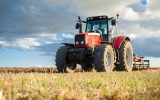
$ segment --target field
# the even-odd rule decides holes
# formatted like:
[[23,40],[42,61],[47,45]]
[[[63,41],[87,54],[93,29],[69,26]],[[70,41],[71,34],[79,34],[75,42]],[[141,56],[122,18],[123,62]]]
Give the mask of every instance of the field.
[[118,100],[116,99],[123,100],[156,100],[160,99],[160,70],[148,70],[144,71],[122,72],[110,72],[98,73],[94,72],[82,73],[74,73],[72,72],[64,74],[52,73],[1,73],[0,76],[0,100],[100,100]]

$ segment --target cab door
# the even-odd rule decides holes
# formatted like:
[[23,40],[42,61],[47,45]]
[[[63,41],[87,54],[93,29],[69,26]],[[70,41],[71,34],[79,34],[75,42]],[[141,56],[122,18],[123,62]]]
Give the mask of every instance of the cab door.
[[109,42],[113,43],[112,42],[112,39],[116,36],[117,32],[117,30],[116,25],[112,25],[112,23],[110,19],[108,22],[108,36]]

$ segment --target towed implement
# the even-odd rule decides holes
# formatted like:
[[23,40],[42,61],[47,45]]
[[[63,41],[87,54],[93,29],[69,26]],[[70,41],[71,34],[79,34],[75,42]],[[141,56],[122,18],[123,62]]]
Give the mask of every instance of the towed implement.
[[[77,65],[77,64],[81,65],[83,71],[92,71],[94,68],[97,72],[110,71],[116,70],[119,71],[132,71],[134,67],[135,63],[135,59],[132,46],[131,41],[129,37],[124,35],[120,35],[119,33],[117,24],[119,14],[118,16],[118,13],[116,18],[112,17],[109,17],[105,15],[101,16],[97,16],[89,17],[84,21],[82,21],[80,17],[78,17],[78,21],[76,25],[76,29],[79,29],[79,33],[75,35],[75,40],[73,44],[67,43],[63,43],[64,45],[57,50],[56,55],[56,64],[58,72],[67,72],[67,68],[74,70],[76,69]],[[82,32],[82,23],[86,24],[86,27],[85,32]]]
[[145,59],[143,58],[145,57],[136,57],[134,54],[135,60],[134,58],[135,61],[133,70],[134,69],[135,70],[148,69],[150,68],[150,61]]

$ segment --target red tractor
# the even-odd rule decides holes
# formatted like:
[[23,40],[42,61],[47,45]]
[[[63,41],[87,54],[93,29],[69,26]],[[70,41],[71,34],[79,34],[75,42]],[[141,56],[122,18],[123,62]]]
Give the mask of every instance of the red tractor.
[[[124,35],[119,35],[117,24],[117,20],[119,15],[117,15],[117,18],[105,16],[106,15],[102,16],[98,16],[88,17],[85,21],[81,21],[81,17],[78,17],[78,21],[76,25],[76,29],[79,29],[79,34],[75,35],[75,44],[63,43],[65,45],[61,47],[57,50],[56,57],[56,64],[58,72],[67,72],[67,68],[69,68],[73,70],[76,69],[77,64],[79,64],[82,66],[82,70],[85,71],[92,71],[94,68],[97,72],[110,71],[116,70],[121,71],[132,71],[134,62],[133,51],[133,49],[131,43],[130,38]],[[86,23],[86,27],[85,32],[82,32],[82,23]]]

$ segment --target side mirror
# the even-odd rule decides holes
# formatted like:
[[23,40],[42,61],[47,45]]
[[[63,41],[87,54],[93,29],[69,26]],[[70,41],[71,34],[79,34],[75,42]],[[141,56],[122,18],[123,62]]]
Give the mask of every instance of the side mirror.
[[80,27],[80,23],[76,23],[75,29],[79,29]]
[[111,19],[111,23],[114,27],[116,24],[116,20],[114,18],[112,21]]

